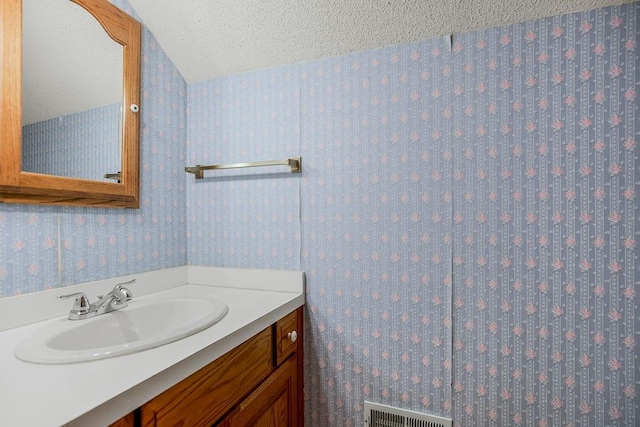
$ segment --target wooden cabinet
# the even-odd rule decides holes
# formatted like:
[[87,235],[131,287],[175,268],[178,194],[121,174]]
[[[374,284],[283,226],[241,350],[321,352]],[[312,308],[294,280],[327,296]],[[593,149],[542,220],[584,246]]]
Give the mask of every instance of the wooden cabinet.
[[298,426],[297,413],[297,361],[293,357],[288,359],[266,380],[252,393],[240,403],[237,407],[225,420],[220,426],[224,427],[244,427],[248,426],[263,427],[289,427]]
[[171,426],[206,426],[217,425],[227,427],[261,426],[270,427],[295,427],[303,425],[302,373],[302,308],[299,308],[202,369],[153,399],[140,408],[133,424],[122,424],[128,426],[158,427]]
[[142,407],[142,425],[159,427],[170,426],[209,426],[231,409],[238,401],[272,372],[272,340],[271,327],[263,331],[233,350],[163,393]]
[[130,413],[117,421],[110,425],[110,427],[133,427],[135,426],[135,422],[134,413]]

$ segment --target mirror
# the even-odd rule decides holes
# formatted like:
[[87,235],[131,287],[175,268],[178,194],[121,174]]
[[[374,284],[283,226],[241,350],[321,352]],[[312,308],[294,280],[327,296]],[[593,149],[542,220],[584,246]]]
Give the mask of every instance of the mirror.
[[[105,0],[3,0],[1,8],[2,32],[1,83],[3,96],[0,105],[0,202],[116,207],[139,207],[139,129],[141,24]],[[39,16],[49,18],[54,25],[40,21]],[[98,64],[98,70],[91,71],[91,64]],[[63,39],[73,40],[73,47],[65,49],[72,43]],[[104,179],[107,173],[112,179]]]
[[110,182],[105,174],[119,172],[121,165],[122,66],[123,62],[122,47],[108,35],[97,20],[83,8],[71,1],[57,0],[22,0],[22,23],[22,171]]

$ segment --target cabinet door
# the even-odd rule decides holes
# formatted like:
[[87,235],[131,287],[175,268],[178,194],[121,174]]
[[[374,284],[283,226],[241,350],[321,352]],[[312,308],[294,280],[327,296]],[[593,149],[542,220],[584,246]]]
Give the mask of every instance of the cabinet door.
[[298,426],[297,365],[297,360],[295,356],[286,361],[266,380],[238,406],[222,425],[230,427],[244,427],[248,426],[261,427],[294,427]]
[[209,365],[174,386],[144,405],[141,410],[142,426],[147,427],[167,427],[172,426],[207,427],[221,418],[273,371],[272,360],[272,329],[269,327]]

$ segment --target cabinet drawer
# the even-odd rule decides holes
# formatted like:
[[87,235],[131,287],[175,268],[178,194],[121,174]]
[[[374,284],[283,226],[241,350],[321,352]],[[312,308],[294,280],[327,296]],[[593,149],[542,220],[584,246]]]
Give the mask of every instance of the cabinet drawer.
[[298,311],[294,311],[281,319],[275,324],[276,356],[276,363],[278,367],[290,354],[296,351],[299,335],[301,331],[298,330]]
[[293,427],[298,426],[298,399],[297,382],[298,367],[296,358],[289,358],[278,369],[242,402],[238,406],[230,416],[222,423],[222,427]]
[[271,326],[234,349],[211,364],[192,375],[149,402],[142,407],[142,426],[209,426],[221,417],[235,405],[272,371],[272,331]]

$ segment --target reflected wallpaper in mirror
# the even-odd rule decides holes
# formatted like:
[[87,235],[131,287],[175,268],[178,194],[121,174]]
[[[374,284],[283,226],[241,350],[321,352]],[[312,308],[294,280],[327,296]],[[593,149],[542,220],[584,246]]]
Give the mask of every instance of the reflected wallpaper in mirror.
[[105,174],[118,173],[121,168],[122,129],[121,124],[122,74],[123,54],[121,45],[112,40],[95,18],[83,8],[68,0],[23,0],[23,116],[22,143],[22,171],[101,181],[117,182],[104,178]]
[[104,173],[114,173],[120,171],[120,129],[121,103],[115,103],[109,105],[23,126],[22,139],[22,170],[44,174],[86,179],[110,181],[104,177]]

